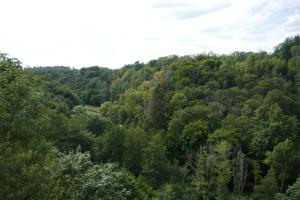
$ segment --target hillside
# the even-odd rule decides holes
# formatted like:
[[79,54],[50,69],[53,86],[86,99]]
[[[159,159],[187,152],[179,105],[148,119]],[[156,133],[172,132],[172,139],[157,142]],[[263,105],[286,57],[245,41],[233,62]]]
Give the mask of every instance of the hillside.
[[0,55],[0,191],[0,199],[171,199],[206,199],[252,199],[256,200],[273,199],[299,200],[300,179],[300,36],[288,38],[276,47],[273,53],[261,52],[235,52],[229,55],[203,54],[191,56],[171,56],[158,58],[147,63],[137,62],[114,70],[95,66],[87,68],[77,69],[62,66],[23,68],[17,59],[12,59],[4,54]]

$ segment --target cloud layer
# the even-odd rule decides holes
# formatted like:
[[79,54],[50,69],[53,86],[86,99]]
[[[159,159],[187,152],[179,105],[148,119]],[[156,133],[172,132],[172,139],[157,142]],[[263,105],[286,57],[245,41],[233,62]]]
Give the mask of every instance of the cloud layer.
[[96,65],[114,68],[121,67],[125,64],[137,61],[147,62],[151,59],[172,54],[182,55],[206,52],[225,53],[230,53],[236,50],[243,51],[272,51],[273,47],[286,37],[300,33],[300,1],[290,0],[253,0],[249,1],[229,0],[222,1],[212,0],[208,1],[194,0],[148,0],[142,1],[134,0],[122,1],[112,0],[108,1],[96,0],[29,0],[25,1],[19,0],[0,0],[1,5],[0,50],[20,59],[24,66],[39,66],[62,65],[74,67],[82,67]]

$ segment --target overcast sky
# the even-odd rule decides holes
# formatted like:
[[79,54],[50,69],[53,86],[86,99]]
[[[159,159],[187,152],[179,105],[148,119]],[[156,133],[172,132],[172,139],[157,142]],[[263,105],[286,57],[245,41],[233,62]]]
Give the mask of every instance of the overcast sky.
[[78,68],[97,65],[112,68],[117,68],[136,61],[147,62],[152,59],[173,54],[181,55],[202,53],[210,51],[221,54],[236,51],[272,51],[274,47],[286,37],[300,33],[300,0],[154,0],[0,0],[0,51],[8,53],[12,57],[17,57],[26,66],[41,66],[64,65]]

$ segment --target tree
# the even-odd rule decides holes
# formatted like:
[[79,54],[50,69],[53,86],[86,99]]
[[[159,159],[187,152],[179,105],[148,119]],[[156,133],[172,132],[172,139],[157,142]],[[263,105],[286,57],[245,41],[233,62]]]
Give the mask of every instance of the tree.
[[141,199],[146,196],[140,188],[140,187],[134,176],[133,176],[124,169],[119,169],[115,164],[93,165],[90,159],[90,155],[87,153],[81,153],[79,148],[75,151],[71,152],[68,154],[60,154],[55,160],[51,167],[51,183],[47,193],[44,195],[44,199],[72,199],[76,200],[83,199],[91,200],[96,199],[105,199],[109,200],[118,199]]
[[98,153],[97,158],[99,161],[106,162],[122,162],[123,155],[124,151],[124,144],[126,131],[125,130],[122,126],[115,126],[105,132],[99,139],[98,144]]
[[170,102],[172,106],[174,112],[175,111],[181,109],[186,105],[187,101],[187,99],[183,93],[175,93],[172,97]]
[[127,169],[137,176],[141,173],[142,167],[143,154],[142,150],[145,144],[146,144],[145,137],[143,130],[139,128],[132,128],[130,129],[129,129],[124,142],[124,147],[123,162],[126,168]]
[[286,194],[277,194],[277,196],[276,200],[278,199],[279,200],[296,200],[300,199],[300,178],[298,178],[294,184],[288,187],[287,192],[286,190]]
[[154,89],[152,94],[148,102],[148,119],[152,128],[161,129],[165,128],[166,124],[165,125],[166,121],[164,114],[164,102],[163,97],[164,97],[162,89],[161,90],[160,86],[156,86]]
[[96,165],[86,171],[84,175],[81,180],[81,184],[78,193],[79,199],[85,199],[89,200],[100,199],[110,200],[119,199],[129,200],[134,199],[144,199],[147,195],[143,193],[138,184],[134,176],[129,173],[123,169],[120,169],[116,166],[112,164],[106,164],[104,165]]
[[192,184],[200,197],[205,200],[212,199],[228,199],[228,190],[227,185],[230,180],[231,174],[229,159],[229,153],[230,147],[227,142],[223,142],[215,146],[205,146],[201,148],[198,157],[196,165],[195,173],[192,179]]
[[18,60],[9,58],[4,54],[0,54],[0,144],[0,199],[41,199],[47,187],[48,180],[48,172],[46,168],[51,159],[51,146],[47,140],[47,132],[48,124],[47,109],[43,106],[41,93],[38,88],[32,76],[28,73],[22,70],[21,64]]
[[166,155],[166,148],[164,144],[160,135],[156,134],[150,138],[150,140],[146,146],[143,150],[142,172],[141,174],[145,177],[148,183],[155,188],[157,188],[168,180],[168,173],[167,169],[168,165],[168,161]]
[[291,50],[293,46],[295,46],[300,45],[300,36],[298,35],[296,36],[287,38],[284,42],[280,43],[275,49],[274,54],[281,57],[282,58],[286,60],[290,59],[292,57],[292,53]]
[[191,186],[187,184],[165,184],[162,189],[159,190],[157,197],[158,200],[179,200],[177,199],[184,200],[198,200],[199,198]]
[[96,140],[95,136],[88,132],[86,128],[88,120],[89,120],[90,116],[87,114],[85,109],[81,106],[76,106],[73,110],[70,118],[66,118],[63,122],[63,127],[64,129],[59,131],[64,131],[57,134],[53,142],[58,149],[62,152],[67,152],[75,150],[79,145],[84,152],[89,151],[94,159],[96,155],[95,148],[96,144]]
[[181,85],[188,85],[190,86],[198,84],[200,80],[200,72],[199,68],[195,64],[190,57],[185,56],[178,60],[178,64],[181,66],[179,68],[177,64],[176,77],[176,82],[180,84]]
[[246,157],[244,153],[239,149],[234,160],[233,161],[233,170],[234,188],[235,192],[240,196],[242,196],[247,178],[250,172],[248,170],[248,162]]
[[297,159],[297,155],[293,147],[293,143],[288,139],[283,142],[277,144],[274,148],[272,152],[267,152],[267,157],[265,161],[265,163],[269,164],[275,171],[280,181],[280,192],[282,192],[285,186],[285,182],[291,172],[296,164],[295,161]]
[[89,153],[80,153],[81,149],[77,147],[76,151],[73,151],[68,154],[64,154],[60,153],[53,163],[51,171],[51,178],[52,182],[50,185],[49,190],[46,196],[46,199],[78,199],[80,186],[81,186],[81,182],[88,168],[92,166]]
[[[168,156],[174,159],[181,161],[185,158],[185,152],[183,148],[182,149],[183,145],[178,138],[180,138],[183,130],[185,126],[194,121],[201,120],[205,121],[210,113],[210,110],[208,106],[202,105],[196,105],[194,106],[185,108],[185,109],[178,110],[178,111],[174,113],[169,123],[168,131],[166,141],[167,147],[169,154]],[[189,139],[190,135],[187,135],[187,139]],[[205,135],[204,133],[201,137]]]
[[254,188],[253,195],[252,195],[254,200],[273,200],[275,199],[275,195],[278,191],[278,188],[275,174],[274,169],[271,168],[268,172],[267,174],[262,180],[260,184],[255,186]]
[[196,120],[198,121],[193,121],[186,125],[183,130],[178,139],[179,139],[180,142],[182,146],[182,149],[188,152],[195,151],[198,149],[199,149],[200,145],[204,145],[206,142],[209,131],[208,128],[208,124],[206,121],[202,120]]
[[96,136],[102,135],[104,133],[105,129],[111,126],[111,122],[107,119],[98,115],[93,115],[87,120],[86,125],[87,130],[92,133]]

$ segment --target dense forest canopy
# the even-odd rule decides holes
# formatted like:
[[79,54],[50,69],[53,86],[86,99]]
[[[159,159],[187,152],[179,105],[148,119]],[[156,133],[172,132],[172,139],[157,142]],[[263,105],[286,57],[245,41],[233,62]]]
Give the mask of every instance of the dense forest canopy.
[[72,69],[66,66],[22,68],[21,62],[2,53],[0,59],[0,199],[12,200],[17,199],[110,199],[215,200],[219,199],[292,200],[300,199],[300,36],[294,36],[287,39],[276,47],[273,53],[261,52],[235,52],[229,55],[203,54],[191,56],[173,56],[164,57],[145,63],[137,62],[115,70],[95,66],[81,69]]

